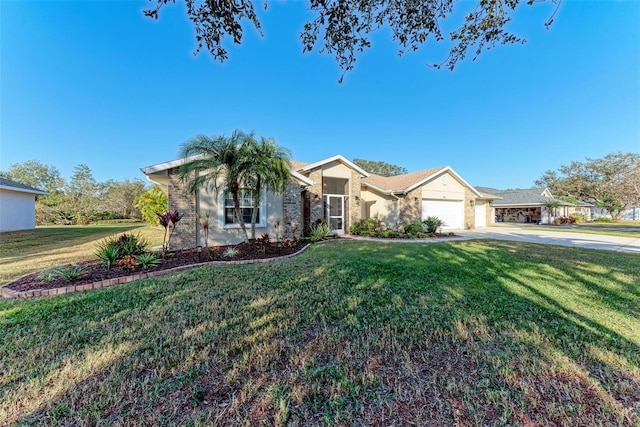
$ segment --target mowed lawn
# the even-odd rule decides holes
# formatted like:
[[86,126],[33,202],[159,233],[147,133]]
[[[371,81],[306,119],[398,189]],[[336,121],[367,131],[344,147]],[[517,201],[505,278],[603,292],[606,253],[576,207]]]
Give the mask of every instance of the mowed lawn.
[[97,258],[95,255],[97,243],[106,237],[127,232],[137,234],[146,239],[150,245],[161,245],[164,229],[157,227],[151,227],[143,223],[130,224],[73,226],[54,226],[38,227],[33,230],[0,233],[0,285],[26,274],[40,271],[53,266],[79,262]]
[[500,241],[469,241],[423,244],[338,241],[314,245],[298,257],[264,264],[207,267],[105,289],[48,298],[0,302],[0,425],[203,425],[522,425],[601,425],[640,426],[640,260],[637,255]]

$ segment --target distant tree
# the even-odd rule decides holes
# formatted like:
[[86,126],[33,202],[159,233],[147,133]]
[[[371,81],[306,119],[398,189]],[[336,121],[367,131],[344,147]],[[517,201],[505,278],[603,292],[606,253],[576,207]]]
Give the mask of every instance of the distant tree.
[[152,225],[157,226],[159,225],[159,219],[156,213],[163,213],[168,211],[168,199],[165,193],[158,187],[154,186],[141,194],[137,197],[133,204],[134,207],[139,210],[144,220]]
[[83,224],[88,224],[93,213],[97,212],[99,203],[98,193],[99,187],[94,178],[91,170],[85,163],[75,166],[73,174],[66,188],[66,197],[69,210],[76,223]]
[[352,160],[356,165],[368,172],[386,177],[400,175],[405,174],[408,172],[406,168],[393,164],[391,164],[381,161],[372,161],[361,159],[356,159]]
[[121,181],[109,180],[101,184],[102,190],[102,202],[100,207],[102,211],[115,213],[124,218],[130,218],[135,211],[134,202],[141,194],[145,192],[145,183],[138,179],[133,180],[127,180]]
[[54,166],[44,164],[37,160],[29,160],[24,162],[11,164],[9,171],[0,171],[0,175],[8,179],[36,188],[52,193],[59,191],[64,187],[65,183],[58,169]]
[[186,192],[195,193],[202,188],[218,192],[221,187],[230,193],[233,203],[233,216],[244,234],[247,242],[249,238],[243,214],[240,205],[240,196],[246,189],[248,175],[250,171],[252,158],[248,146],[248,140],[253,139],[252,135],[237,130],[229,137],[222,136],[212,137],[199,135],[182,145],[180,154],[182,158],[194,157],[194,159],[178,168],[178,175],[186,184]]
[[640,205],[640,153],[626,153],[619,152],[608,154],[602,158],[596,159],[587,158],[585,162],[572,162],[568,165],[561,166],[558,172],[550,170],[546,171],[535,183],[549,188],[554,195],[568,197],[579,200],[591,202],[604,209],[617,221],[625,210],[631,207]]
[[[474,60],[484,51],[502,44],[525,43],[523,39],[505,29],[516,9],[522,2],[530,5],[540,2],[535,0],[478,0],[466,2],[455,0],[428,1],[424,0],[358,0],[346,1],[308,0],[308,10],[313,14],[305,24],[300,35],[304,52],[311,52],[320,44],[319,52],[333,55],[343,73],[353,69],[356,61],[356,54],[370,47],[372,34],[379,30],[388,29],[392,39],[399,47],[399,55],[419,49],[430,37],[437,42],[450,41],[449,56],[434,67],[445,65],[451,70],[471,52]],[[228,59],[228,53],[222,42],[229,36],[235,44],[240,44],[245,30],[244,26],[247,21],[262,35],[262,26],[255,10],[256,1],[248,0],[222,1],[200,0],[185,0],[187,15],[194,25],[197,45],[196,54],[205,46],[216,59],[222,62]],[[155,6],[143,12],[147,16],[158,20],[159,12],[167,3],[175,3],[177,0],[150,0]],[[443,21],[453,15],[466,16],[458,27],[446,32],[442,28]],[[550,26],[562,0],[548,0],[557,5],[545,25]]]
[[279,147],[273,139],[261,138],[260,143],[252,136],[246,140],[248,152],[250,159],[250,171],[246,179],[247,186],[251,191],[253,198],[254,204],[251,217],[251,238],[255,240],[256,236],[255,228],[263,189],[271,191],[272,193],[279,194],[283,193],[286,189],[290,174],[289,164],[290,160],[290,153],[282,147]]

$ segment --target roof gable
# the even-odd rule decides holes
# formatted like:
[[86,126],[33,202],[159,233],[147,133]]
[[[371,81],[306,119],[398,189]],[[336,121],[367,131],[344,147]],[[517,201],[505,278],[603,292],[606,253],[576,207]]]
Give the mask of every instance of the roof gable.
[[441,175],[447,172],[454,176],[457,180],[472,191],[479,197],[484,197],[481,193],[469,184],[449,166],[444,166],[396,176],[387,177],[376,175],[371,175],[367,178],[363,179],[362,183],[375,189],[381,191],[388,193],[401,193],[405,194],[419,187]]
[[[298,169],[300,171],[311,171],[311,170],[322,166],[331,162],[338,161],[344,164],[350,168],[356,171],[364,177],[368,177],[371,175],[363,169],[358,166],[341,155],[337,155],[332,157],[324,159],[314,163],[307,164],[303,166]],[[294,162],[300,164],[303,162]]]

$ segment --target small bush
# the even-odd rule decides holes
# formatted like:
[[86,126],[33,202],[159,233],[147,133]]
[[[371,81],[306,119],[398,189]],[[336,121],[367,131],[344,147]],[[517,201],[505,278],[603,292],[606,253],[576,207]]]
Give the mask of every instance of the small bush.
[[576,222],[576,218],[572,216],[562,216],[555,219],[554,218],[553,224],[556,225],[570,225],[575,223]]
[[115,263],[119,258],[120,253],[118,248],[115,242],[104,241],[99,243],[98,244],[98,248],[95,254],[98,258],[102,260],[106,269],[109,270]]
[[54,277],[62,277],[65,281],[70,282],[74,281],[82,277],[87,271],[88,267],[77,264],[56,268],[52,273]]
[[146,252],[136,256],[135,259],[140,267],[142,269],[146,269],[155,266],[159,265],[161,263],[161,259],[156,253],[150,252]]
[[50,282],[58,276],[56,274],[57,268],[53,267],[55,268],[50,268],[43,271],[38,275],[38,279],[46,282]]
[[426,235],[425,230],[425,228],[421,222],[414,222],[416,223],[409,224],[404,227],[404,233],[410,236],[421,237],[425,236]]
[[611,218],[602,216],[604,217],[599,217],[595,219],[594,218],[594,222],[612,223],[614,221]]
[[125,269],[129,271],[134,271],[138,264],[135,257],[133,256],[127,256],[121,259],[119,259],[116,263],[116,265]]
[[424,220],[422,222],[426,229],[426,232],[431,235],[437,233],[440,228],[446,225],[445,221],[437,217],[433,216],[429,216]]
[[236,247],[229,247],[227,248],[226,248],[223,254],[223,257],[228,258],[233,258],[238,255],[239,251]]
[[576,221],[574,222],[579,223],[583,223],[585,222],[585,218],[584,214],[580,213],[575,213],[571,215],[571,216],[575,218]]
[[315,224],[311,226],[311,238],[313,242],[324,240],[328,238],[330,234],[330,228],[325,219],[319,221]]
[[282,246],[285,247],[293,247],[295,243],[294,239],[288,238],[286,238],[282,240]]
[[383,225],[379,218],[369,218],[367,219],[363,219],[357,222],[349,227],[349,232],[354,235],[367,236],[373,236],[383,232]]
[[403,237],[402,234],[396,231],[391,229],[387,229],[380,234],[379,237],[390,238],[398,238]]
[[148,242],[138,234],[127,234],[125,233],[120,236],[116,242],[116,246],[120,253],[120,258],[124,258],[128,256],[133,256],[140,255],[146,252],[146,249],[148,245]]

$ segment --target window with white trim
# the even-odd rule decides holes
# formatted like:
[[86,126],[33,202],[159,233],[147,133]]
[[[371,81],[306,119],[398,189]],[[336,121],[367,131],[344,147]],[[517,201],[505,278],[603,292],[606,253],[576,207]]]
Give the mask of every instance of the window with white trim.
[[[248,191],[240,190],[238,195],[241,215],[244,223],[250,225],[254,208],[254,199]],[[224,196],[224,225],[233,225],[238,223],[234,210],[234,204],[232,196],[229,191],[225,191]],[[256,218],[259,223],[261,219],[260,212],[260,207],[259,206]]]

